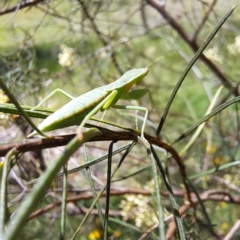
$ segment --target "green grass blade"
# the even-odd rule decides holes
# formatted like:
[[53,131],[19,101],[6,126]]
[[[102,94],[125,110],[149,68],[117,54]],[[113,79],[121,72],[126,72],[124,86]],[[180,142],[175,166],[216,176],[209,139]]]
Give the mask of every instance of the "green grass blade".
[[207,224],[207,228],[212,232],[214,232],[214,230],[212,226],[211,220],[206,210],[206,206],[205,208],[204,204],[199,195],[193,184],[192,185],[190,181],[188,181],[188,183],[190,186],[192,190],[195,194],[198,200],[198,202],[202,210],[203,216],[205,217]]
[[4,163],[3,167],[0,171],[0,181],[1,185],[0,194],[0,232],[0,238],[1,240],[4,233],[5,226],[7,219],[8,206],[7,201],[7,195],[8,177],[8,170],[11,157],[15,156],[16,152],[15,153],[15,149],[13,149],[7,154],[5,163]]
[[[105,184],[89,208],[88,212],[87,212],[82,221],[75,232],[71,239],[72,240],[76,239],[76,238],[84,223],[85,223],[89,216],[95,205],[99,200],[99,199],[105,190],[107,185],[108,184]],[[115,175],[118,170],[126,157],[130,152],[134,146],[135,146],[136,142],[132,142],[132,144],[127,148],[113,172],[111,178]]]
[[229,106],[239,101],[240,101],[240,96],[239,96],[227,102],[222,104],[215,109],[209,114],[196,123],[191,127],[184,133],[178,137],[178,138],[171,142],[171,146],[172,145],[178,142],[187,136],[193,131],[197,128],[203,123],[210,119],[211,117],[215,116],[215,115],[223,110]]
[[148,165],[140,169],[139,170],[125,176],[117,179],[112,180],[112,182],[116,182],[124,180],[130,178],[139,174],[145,171],[150,170],[152,166],[151,165],[151,164]]
[[67,145],[63,154],[55,160],[51,164],[43,175],[43,176],[36,185],[31,193],[27,197],[18,209],[12,219],[10,223],[7,227],[6,234],[4,234],[1,240],[14,240],[18,238],[19,233],[26,223],[30,214],[33,210],[37,204],[44,196],[48,187],[50,186],[55,176],[60,169],[63,165],[76,150],[86,141],[87,141],[93,137],[101,133],[96,129],[91,129],[83,133],[84,138],[80,140],[76,137]]
[[114,222],[127,228],[128,229],[130,229],[139,233],[142,233],[142,230],[141,230],[135,226],[119,219],[114,218],[110,217],[109,216],[109,220],[112,222]]
[[[151,148],[152,152],[157,164],[160,171],[162,175],[163,180],[169,193],[170,200],[174,211],[173,212],[175,220],[177,225],[179,236],[181,240],[185,240],[186,239],[184,230],[183,225],[183,224],[179,211],[179,207],[175,199],[174,194],[173,192],[170,184],[166,174],[160,160],[153,147],[151,145]],[[164,239],[163,237],[162,239]]]
[[[31,117],[44,119],[54,112],[56,110],[52,109],[44,108],[40,108],[37,110],[31,110],[32,106],[19,105],[21,106],[21,107],[28,116]],[[0,103],[0,112],[12,114],[16,114],[21,115],[21,113],[18,109],[14,104],[6,103]]]
[[[90,167],[86,167],[86,170],[90,187],[92,191],[93,197],[96,198],[97,196],[97,194],[94,183],[91,173]],[[96,205],[98,212],[99,218],[103,228],[104,228],[104,218],[101,208],[99,201],[97,201]],[[86,145],[85,143],[83,147],[84,155],[84,159],[85,163],[88,163],[89,161],[87,155],[86,149]]]
[[60,240],[64,240],[65,238],[66,222],[66,206],[67,200],[66,202],[67,196],[67,164],[66,162],[63,166],[63,179],[62,196],[62,202],[61,213],[61,217],[60,234]]
[[155,188],[154,190],[155,192],[158,216],[159,223],[158,227],[159,231],[159,235],[160,239],[165,239],[165,227],[163,211],[161,197],[160,193],[160,189],[158,175],[156,165],[156,161],[155,163],[153,152],[152,154],[151,146],[146,140],[139,137],[138,136],[139,143],[143,145],[146,150],[151,162],[152,171],[154,180],[154,184]]
[[227,169],[231,167],[237,166],[240,165],[240,161],[235,161],[233,162],[232,162],[222,165],[218,167],[213,168],[203,172],[199,173],[193,175],[188,177],[189,180],[194,179],[208,175],[212,174],[213,173]]
[[[68,174],[70,174],[81,170],[96,164],[108,158],[108,154],[105,155],[99,158],[89,161],[86,163],[78,167],[68,170]],[[125,145],[119,148],[113,152],[113,155],[115,155],[127,149],[132,145],[130,144],[126,144],[128,145]],[[63,173],[59,173],[55,176],[58,177],[63,175]],[[32,181],[31,182],[32,184]]]
[[158,211],[159,227],[159,235],[161,239],[164,239],[165,235],[165,227],[164,218],[162,202],[161,197],[160,191],[159,180],[156,164],[156,161],[155,161],[151,150],[151,154],[149,154],[149,157],[151,161],[152,169],[154,180],[155,191],[156,197],[156,202]]
[[193,58],[190,62],[180,78],[172,93],[164,111],[163,115],[161,119],[156,133],[157,137],[159,137],[163,126],[167,116],[172,103],[185,78],[190,70],[194,64],[198,59],[203,52],[211,41],[222,26],[232,13],[234,11],[235,7],[228,11],[227,13],[221,20],[217,25],[213,31],[202,45],[198,50]]
[[[180,156],[190,148],[194,142],[198,137],[202,131],[205,125],[205,122],[203,123],[202,124],[198,126],[197,130],[194,135],[193,135],[189,141],[180,152],[179,154]],[[218,98],[223,88],[223,86],[220,86],[213,98],[209,107],[208,107],[207,111],[205,115],[206,115],[210,114],[215,105]]]
[[109,210],[110,194],[111,180],[111,176],[112,160],[113,146],[115,142],[116,141],[112,141],[109,146],[109,149],[108,154],[109,152],[108,160],[107,177],[106,195],[105,211],[104,226],[104,240],[107,240],[108,238],[108,227],[109,223],[108,222],[109,214]]
[[[89,161],[86,163],[78,167],[71,169],[67,171],[67,174],[71,174],[75,172],[80,171],[86,168],[94,165],[108,158],[108,154],[105,155],[99,158]],[[131,146],[131,144],[127,144],[117,149],[113,152],[113,155],[115,155],[127,149]],[[29,185],[33,184],[41,179],[41,176],[40,178],[30,181],[25,185]],[[56,174],[55,178],[62,176],[63,176],[63,172],[59,172],[61,173]],[[1,164],[0,166],[1,168]]]
[[11,93],[6,85],[2,79],[0,77],[0,86],[11,101],[17,108],[20,113],[26,120],[34,130],[35,130],[41,135],[45,136],[46,135],[42,133],[33,122],[21,107],[21,106],[13,94]]

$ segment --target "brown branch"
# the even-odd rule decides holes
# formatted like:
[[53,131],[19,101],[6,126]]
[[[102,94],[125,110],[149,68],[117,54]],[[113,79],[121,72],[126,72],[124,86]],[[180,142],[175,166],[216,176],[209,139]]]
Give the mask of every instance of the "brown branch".
[[[220,202],[222,201],[235,204],[240,204],[240,198],[238,197],[233,197],[229,192],[221,190],[217,190],[213,189],[212,190],[208,190],[200,194],[199,195],[200,199],[202,202],[209,201],[213,201]],[[193,207],[197,206],[200,202],[194,193],[192,193],[191,196],[191,201],[193,204],[193,206],[186,202],[180,207],[179,212],[181,217],[184,217],[188,210]],[[176,224],[174,220],[174,215],[171,215],[164,219],[165,222],[169,222],[169,223],[166,235],[166,239],[170,239],[174,236],[176,229]],[[139,239],[143,240],[144,239],[153,231],[157,228],[158,228],[158,224],[156,224],[153,226],[144,233]],[[177,195],[179,196],[182,194],[180,193]]]
[[[240,199],[238,198],[231,197],[227,198],[225,196],[230,194],[227,191],[224,195],[223,192],[216,190],[208,190],[200,194],[200,197],[201,201],[218,201],[216,202],[225,201],[230,203],[239,204],[240,204]],[[115,190],[111,190],[111,196],[121,196],[127,194],[134,194],[138,195],[139,194],[149,196],[151,195],[151,192],[147,190],[135,189],[130,189],[126,188],[128,189]],[[49,204],[44,207],[37,210],[33,213],[30,215],[29,219],[31,219],[37,217],[50,210],[56,207],[61,205],[61,201],[58,201],[53,203]],[[93,193],[82,193],[84,194],[79,194],[74,196],[68,197],[66,201],[69,202],[77,202],[81,200],[89,200],[94,198],[92,194]],[[184,216],[191,206],[189,204],[185,204],[181,206],[180,211],[180,216]],[[199,201],[195,195],[196,194],[192,194],[191,198],[195,206],[199,203]],[[180,197],[184,197],[184,192],[182,191],[176,190],[175,192],[174,190],[174,195],[178,195]],[[174,218],[172,214],[164,219],[165,222],[170,222],[174,220]],[[161,195],[167,196],[170,194],[166,191],[161,191]],[[100,197],[105,197],[107,193],[103,193]]]
[[73,135],[58,136],[50,137],[52,138],[47,138],[29,139],[22,142],[16,143],[4,144],[0,145],[0,156],[5,156],[11,149],[16,148],[16,149],[19,153],[23,153],[25,152],[39,150],[47,148],[51,148],[59,146],[63,146],[67,144],[75,135],[76,134],[71,134]]
[[[76,134],[70,134],[72,135],[57,136],[53,136],[48,138],[34,139],[25,140],[24,142],[6,144],[0,145],[0,156],[5,156],[11,149],[15,148],[18,153],[23,153],[29,151],[39,150],[47,148],[51,148],[66,145]],[[103,135],[96,136],[88,142],[101,141],[120,141],[133,140],[137,141],[136,133],[135,135],[130,132],[122,131],[124,132],[118,132],[109,130],[105,130],[101,129]],[[179,166],[181,174],[183,179],[186,179],[186,174],[184,165],[182,160],[178,153],[173,147],[159,139],[150,135],[145,134],[145,138],[149,141],[149,143],[157,146],[164,149],[171,154],[176,161]]]
[[[190,38],[183,29],[174,18],[172,18],[162,5],[158,4],[155,0],[147,0],[148,4],[150,5],[158,11],[166,20],[171,26],[174,30],[175,29],[182,38],[191,48],[196,53],[199,48],[199,47],[194,38]],[[202,54],[201,53],[200,58],[218,77],[224,86],[230,90],[235,96],[239,96],[238,90],[238,86],[234,87],[231,83],[223,74],[217,66],[210,60]]]
[[[41,138],[29,139],[22,142],[17,143],[13,143],[0,145],[0,157],[6,155],[11,149],[16,148],[16,150],[20,153],[22,153],[30,151],[39,150],[47,148],[51,148],[66,145],[75,135],[76,134],[72,134],[70,135],[54,136],[47,138]],[[100,128],[98,128],[102,131],[102,135],[96,136],[89,141],[90,142],[101,141],[118,141],[135,140],[137,141],[136,135],[132,134],[131,132],[123,131],[118,131],[104,130]],[[164,149],[168,152],[174,157],[172,158],[180,158],[176,150],[171,146],[159,139],[150,135],[146,134],[145,135],[146,139],[151,143]]]
[[13,12],[14,12],[20,9],[24,9],[25,8],[34,6],[42,2],[44,2],[44,0],[27,0],[21,3],[19,3],[13,7],[5,9],[1,9],[0,12],[0,16],[3,15]]
[[[222,190],[217,190],[213,189],[215,190],[208,190],[200,194],[200,198],[202,202],[207,201],[216,201],[220,202],[223,201],[231,203],[238,204],[240,203],[240,198],[233,197],[229,192]],[[199,202],[199,201],[195,194],[192,193],[192,197],[191,198],[193,206],[189,205],[191,204],[186,204],[186,203],[180,207],[179,212],[181,216],[184,216],[188,210],[192,207],[196,206]],[[174,218],[173,214],[171,217],[172,221],[171,225],[168,225],[171,227],[169,227],[166,235],[166,239],[170,239],[173,237],[176,230],[176,224],[173,220]],[[168,220],[169,222],[170,218],[170,216]]]
[[[34,139],[26,140],[26,142],[20,143],[14,143],[2,145],[0,147],[0,156],[4,156],[7,152],[14,148],[15,148],[18,153],[22,153],[24,152],[38,150],[46,148],[50,148],[60,146],[66,145],[75,135],[68,135],[64,136],[60,136],[41,139]],[[157,138],[147,134],[145,134],[145,138],[149,141],[149,143],[157,146],[164,149],[169,153],[170,153],[177,163],[179,167],[180,173],[185,187],[187,192],[188,198],[190,198],[190,190],[188,185],[186,181],[187,180],[187,176],[185,168],[183,161],[176,150],[171,146],[165,142]],[[97,141],[118,141],[133,140],[137,141],[137,137],[136,133],[126,132],[118,132],[107,130],[101,129],[103,135],[96,136],[90,140],[90,142]]]
[[[151,192],[146,190],[134,189],[124,189],[120,190],[111,190],[110,194],[113,196],[119,196],[127,194],[134,194],[139,195],[137,194],[146,195],[151,195]],[[60,206],[62,202],[61,201],[57,201],[57,202],[52,203],[45,206],[44,207],[37,210],[33,213],[30,215],[29,220],[33,218],[37,217],[43,214],[44,213],[49,211],[55,207]],[[91,193],[86,193],[82,194],[79,194],[75,196],[68,197],[66,200],[66,202],[76,202],[82,200],[88,200],[94,198],[93,194]],[[105,197],[107,193],[103,193],[101,196],[101,197]]]
[[[224,201],[229,203],[240,204],[240,198],[232,197],[229,192],[220,190],[221,191],[213,189],[214,190],[208,190],[200,194],[200,198],[202,202],[207,201],[215,201],[219,202]],[[130,189],[126,189],[116,190],[111,190],[111,196],[119,196],[127,194],[134,194],[138,195],[138,194],[150,196],[151,192],[146,190],[136,189]],[[56,207],[61,205],[61,201],[57,201],[47,205],[37,210],[29,216],[29,220],[37,217],[51,210]],[[169,222],[168,231],[166,235],[166,239],[171,239],[176,229],[176,226],[174,220],[174,216],[170,215],[163,220],[168,224]],[[92,193],[82,193],[84,194],[79,194],[75,196],[68,197],[65,202],[77,202],[81,200],[88,200],[93,199]],[[179,211],[182,218],[186,213],[192,206],[186,203],[181,206]],[[147,236],[149,234],[158,227],[158,224],[155,224],[142,235],[139,239],[145,239]],[[191,196],[191,200],[195,206],[200,203],[198,199],[193,192]],[[180,197],[184,197],[184,191],[175,190],[173,195],[177,195]],[[168,196],[170,194],[166,191],[161,191],[162,195]],[[78,213],[85,212],[81,206],[81,209]],[[103,193],[100,197],[105,197],[107,193]],[[113,211],[112,214],[116,216],[116,212]],[[95,215],[95,212],[91,213]],[[225,238],[228,239],[230,238]]]
[[199,25],[196,31],[193,36],[193,41],[196,41],[198,35],[202,29],[204,25],[209,17],[211,12],[212,12],[214,7],[217,2],[217,0],[214,0],[210,6],[203,19],[202,20],[202,21]]
[[146,5],[145,1],[142,0],[140,4],[141,4],[140,10],[142,22],[143,22],[143,25],[145,29],[149,29],[148,28],[146,13],[145,8],[146,10]]

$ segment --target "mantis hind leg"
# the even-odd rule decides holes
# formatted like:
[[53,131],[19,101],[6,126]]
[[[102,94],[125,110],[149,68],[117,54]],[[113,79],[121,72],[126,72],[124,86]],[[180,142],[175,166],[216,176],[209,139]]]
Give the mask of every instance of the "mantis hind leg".
[[63,90],[59,88],[57,88],[41,101],[38,105],[31,109],[32,110],[34,110],[38,108],[44,104],[46,102],[54,95],[58,93],[59,93],[71,99],[71,100],[75,98]]
[[145,114],[141,130],[141,138],[145,139],[144,138],[144,132],[148,116],[148,109],[144,107],[138,106],[130,106],[118,105],[114,105],[113,108],[120,109],[133,110],[144,111],[145,113]]
[[[154,102],[151,94],[149,90],[147,89],[137,89],[129,92],[125,95],[122,98],[126,100],[136,100],[137,104],[137,106],[126,106],[118,105],[112,106],[115,108],[131,110],[143,111],[145,112],[145,116],[144,118],[142,127],[141,132],[141,138],[144,138],[144,132],[147,120],[148,114],[148,109],[144,107],[139,106],[139,99],[148,94],[148,95],[152,108],[154,108]],[[138,121],[136,117],[136,126],[138,126]]]

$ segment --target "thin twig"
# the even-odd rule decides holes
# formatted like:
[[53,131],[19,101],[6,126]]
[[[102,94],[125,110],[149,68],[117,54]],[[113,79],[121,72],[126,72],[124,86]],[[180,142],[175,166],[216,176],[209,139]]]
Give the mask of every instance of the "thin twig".
[[[194,39],[195,38],[190,38],[184,30],[178,23],[175,19],[171,17],[164,7],[160,5],[154,0],[147,0],[147,2],[161,14],[167,21],[171,26],[172,28],[176,30],[181,37],[192,49],[195,53],[200,48]],[[218,76],[224,86],[230,90],[235,96],[239,95],[238,91],[238,87],[232,85],[230,81],[227,79],[216,65],[204,55],[202,54],[200,57],[201,60]]]
[[[95,32],[98,36],[99,38],[102,42],[104,46],[108,45],[108,42],[104,39],[103,35],[100,31],[95,23],[93,18],[90,15],[85,5],[82,0],[78,0],[78,1],[81,5],[84,12],[89,20],[92,27]],[[123,72],[120,67],[118,63],[117,62],[115,55],[115,54],[113,51],[111,55],[112,61],[113,63],[121,75],[122,73],[123,75]]]
[[26,1],[25,1],[21,3],[19,3],[13,7],[5,9],[0,10],[0,16],[3,15],[13,12],[17,11],[15,10],[23,9],[29,7],[35,6],[40,3],[45,1],[43,0],[28,0]]

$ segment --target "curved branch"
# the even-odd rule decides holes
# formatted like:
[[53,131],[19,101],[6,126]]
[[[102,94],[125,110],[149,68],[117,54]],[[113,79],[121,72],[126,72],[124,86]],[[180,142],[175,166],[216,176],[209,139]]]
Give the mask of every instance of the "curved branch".
[[21,3],[19,3],[13,7],[5,9],[0,10],[0,16],[3,15],[13,12],[17,11],[17,10],[25,8],[34,6],[42,2],[44,2],[44,0],[34,0],[36,1],[31,0],[27,0]]
[[[65,145],[76,135],[74,134],[70,135],[60,136],[46,138],[36,139],[29,139],[24,142],[7,144],[0,146],[0,156],[3,156],[12,149],[15,148],[18,153],[22,153],[24,152],[38,150],[46,148],[51,148]],[[188,193],[189,195],[188,186],[186,182],[187,176],[184,164],[182,159],[177,152],[172,146],[165,142],[157,138],[147,134],[144,134],[145,138],[149,141],[149,143],[157,146],[164,149],[169,153],[170,153],[178,165],[182,179]],[[118,141],[133,140],[138,141],[137,136],[138,136],[135,132],[133,133],[125,131],[117,132],[100,128],[98,129],[102,131],[102,135],[96,136],[89,140],[89,142],[98,141]]]
[[[22,153],[30,151],[39,150],[47,148],[51,148],[66,145],[76,134],[69,134],[71,135],[54,136],[47,138],[42,138],[28,139],[22,142],[11,143],[7,144],[0,145],[0,157],[6,155],[11,149],[16,148],[19,153]],[[102,131],[102,135],[93,138],[88,142],[101,141],[114,141],[137,140],[136,135],[126,131],[113,131],[100,128],[98,130]],[[164,149],[168,152],[175,158],[180,158],[176,150],[171,146],[159,139],[150,135],[145,134],[146,139],[151,143]]]

